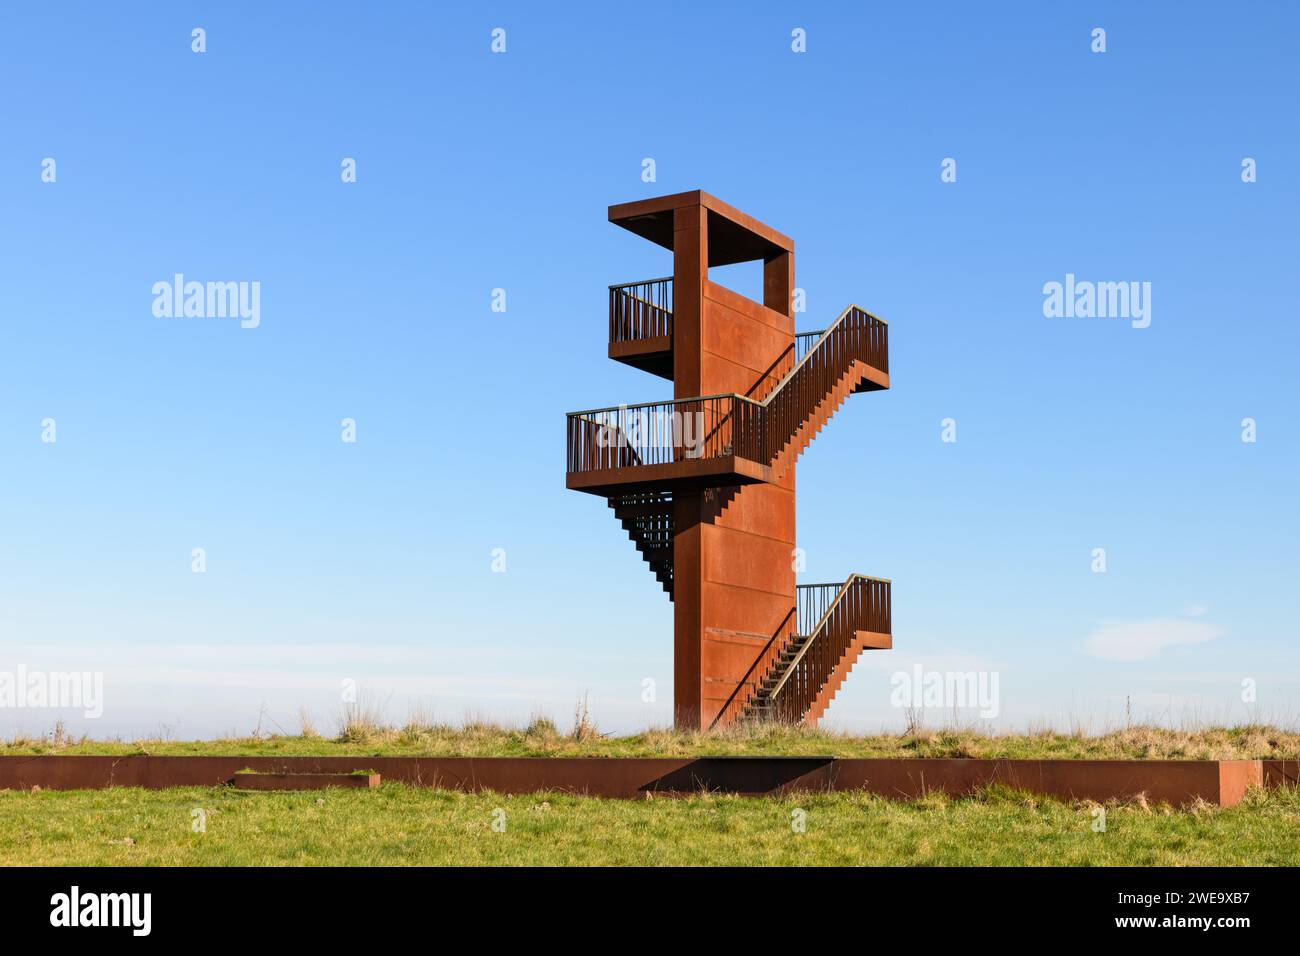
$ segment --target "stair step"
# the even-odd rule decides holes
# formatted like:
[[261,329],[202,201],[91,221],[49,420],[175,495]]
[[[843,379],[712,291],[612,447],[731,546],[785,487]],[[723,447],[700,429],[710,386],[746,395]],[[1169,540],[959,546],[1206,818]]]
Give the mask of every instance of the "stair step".
[[674,599],[673,570],[673,507],[671,495],[662,493],[647,493],[606,499],[617,518],[670,600]]
[[810,444],[864,377],[855,358],[845,373],[837,378],[827,393],[799,423],[793,430],[788,439],[780,445],[772,460],[772,467],[778,476],[783,475],[790,462],[797,459]]
[[666,502],[661,504],[651,503],[625,504],[617,504],[611,501],[611,505],[621,518],[662,518],[666,520],[671,520],[673,515],[673,506],[671,502]]

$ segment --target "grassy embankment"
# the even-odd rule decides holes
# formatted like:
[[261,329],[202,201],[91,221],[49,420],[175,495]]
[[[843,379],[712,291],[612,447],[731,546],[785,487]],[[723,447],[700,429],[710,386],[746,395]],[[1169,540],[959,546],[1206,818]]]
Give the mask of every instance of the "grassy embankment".
[[[1177,810],[1137,800],[1105,807],[1105,832],[1097,832],[1098,807],[991,789],[977,797],[955,800],[934,796],[905,804],[853,792],[760,799],[718,796],[622,801],[549,794],[510,797],[412,788],[390,783],[375,791],[333,789],[306,793],[246,793],[227,788],[0,793],[0,865],[48,864],[189,865],[552,864],[884,864],[1001,865],[1300,864],[1300,795],[1294,790],[1256,791],[1238,808],[1199,806]],[[1135,727],[1094,736],[1048,732],[991,736],[964,729],[860,736],[768,726],[699,735],[660,730],[619,738],[602,736],[583,719],[567,734],[545,719],[516,730],[477,722],[457,728],[417,721],[392,729],[353,713],[332,739],[311,732],[206,741],[73,741],[61,733],[0,744],[2,754],[298,754],[530,756],[690,756],[722,754],[903,757],[1201,758],[1300,757],[1300,734],[1264,726],[1183,730]]]

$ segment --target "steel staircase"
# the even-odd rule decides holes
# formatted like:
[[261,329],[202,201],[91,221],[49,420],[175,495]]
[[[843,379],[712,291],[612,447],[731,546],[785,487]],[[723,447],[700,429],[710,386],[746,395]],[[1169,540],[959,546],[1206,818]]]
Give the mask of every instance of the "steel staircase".
[[[737,396],[714,397],[732,399],[729,413],[708,415],[708,435],[727,452],[735,450],[767,463],[778,478],[783,475],[850,394],[888,387],[888,324],[859,307],[850,305],[825,331],[799,334],[798,360],[761,402]],[[638,491],[611,495],[607,502],[667,594],[673,598],[673,496],[671,490]],[[645,423],[627,415],[608,421],[587,423],[592,434],[603,428],[606,434],[601,459],[605,467],[634,467],[644,463],[634,434],[648,433],[651,429],[631,427]]]
[[764,410],[761,420],[764,463],[769,464],[779,478],[783,475],[850,394],[888,388],[888,324],[855,305],[848,306],[761,403]]
[[609,505],[671,600],[673,596],[673,536],[674,520],[672,491],[656,492],[652,491],[609,498]]
[[[812,338],[803,355],[761,401],[733,393],[576,412],[568,414],[567,469],[569,477],[596,475],[617,486],[624,474],[654,468],[680,467],[685,462],[703,463],[739,458],[771,470],[762,480],[780,480],[850,393],[888,389],[888,324],[857,306],[848,306],[826,331],[797,336],[796,355]],[[718,486],[736,482],[720,480]]]
[[771,664],[760,676],[752,696],[743,703],[742,719],[814,724],[825,712],[859,655],[868,648],[891,648],[891,582],[854,574],[842,585],[800,585],[797,630],[780,649]]

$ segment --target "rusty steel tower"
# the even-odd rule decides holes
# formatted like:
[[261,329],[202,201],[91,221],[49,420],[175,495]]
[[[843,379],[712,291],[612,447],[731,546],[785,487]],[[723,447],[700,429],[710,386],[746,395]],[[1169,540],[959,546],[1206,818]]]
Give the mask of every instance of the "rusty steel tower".
[[[609,357],[674,382],[673,400],[570,413],[567,418],[566,487],[604,497],[674,604],[674,716],[678,728],[702,729],[754,718],[813,724],[822,716],[862,650],[892,647],[890,582],[855,574],[832,584],[796,585],[796,459],[850,393],[888,389],[888,325],[857,306],[848,306],[824,331],[794,333],[794,245],[788,237],[701,190],[610,206],[608,220],[673,252],[673,276],[609,288]],[[763,302],[756,302],[709,280],[709,267],[762,260]]]

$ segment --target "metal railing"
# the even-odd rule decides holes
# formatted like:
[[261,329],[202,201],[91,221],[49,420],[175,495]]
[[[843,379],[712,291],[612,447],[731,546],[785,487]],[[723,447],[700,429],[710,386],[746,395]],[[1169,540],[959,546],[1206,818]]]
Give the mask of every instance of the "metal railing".
[[700,397],[568,413],[567,469],[570,473],[664,463],[695,458],[715,458],[735,454],[765,465],[773,465],[821,401],[828,395],[855,359],[888,372],[888,324],[857,306],[850,306],[822,333],[806,333],[799,338],[813,341],[762,403],[736,394]]
[[812,349],[824,334],[824,330],[795,334],[794,364],[799,363]]
[[765,413],[763,417],[765,464],[773,464],[817,406],[831,391],[855,360],[888,373],[888,327],[887,322],[852,304],[816,340],[764,401]]
[[824,584],[800,585],[796,586],[796,635],[811,635],[840,590],[844,586],[841,581]]
[[[853,644],[857,630],[892,634],[891,581],[853,574],[839,589],[811,630],[805,632],[800,625],[800,634],[806,634],[797,653],[783,669],[780,679],[766,695],[766,716],[777,721],[798,722],[808,713],[821,691]],[[828,585],[816,585],[810,587],[823,589]]]
[[708,459],[737,455],[753,460],[762,460],[763,431],[759,421],[763,409],[758,403],[737,394],[719,395],[574,412],[567,415],[567,472],[573,473],[662,464],[702,458]]
[[611,342],[629,342],[672,335],[673,297],[673,278],[667,277],[609,287],[609,329]]

